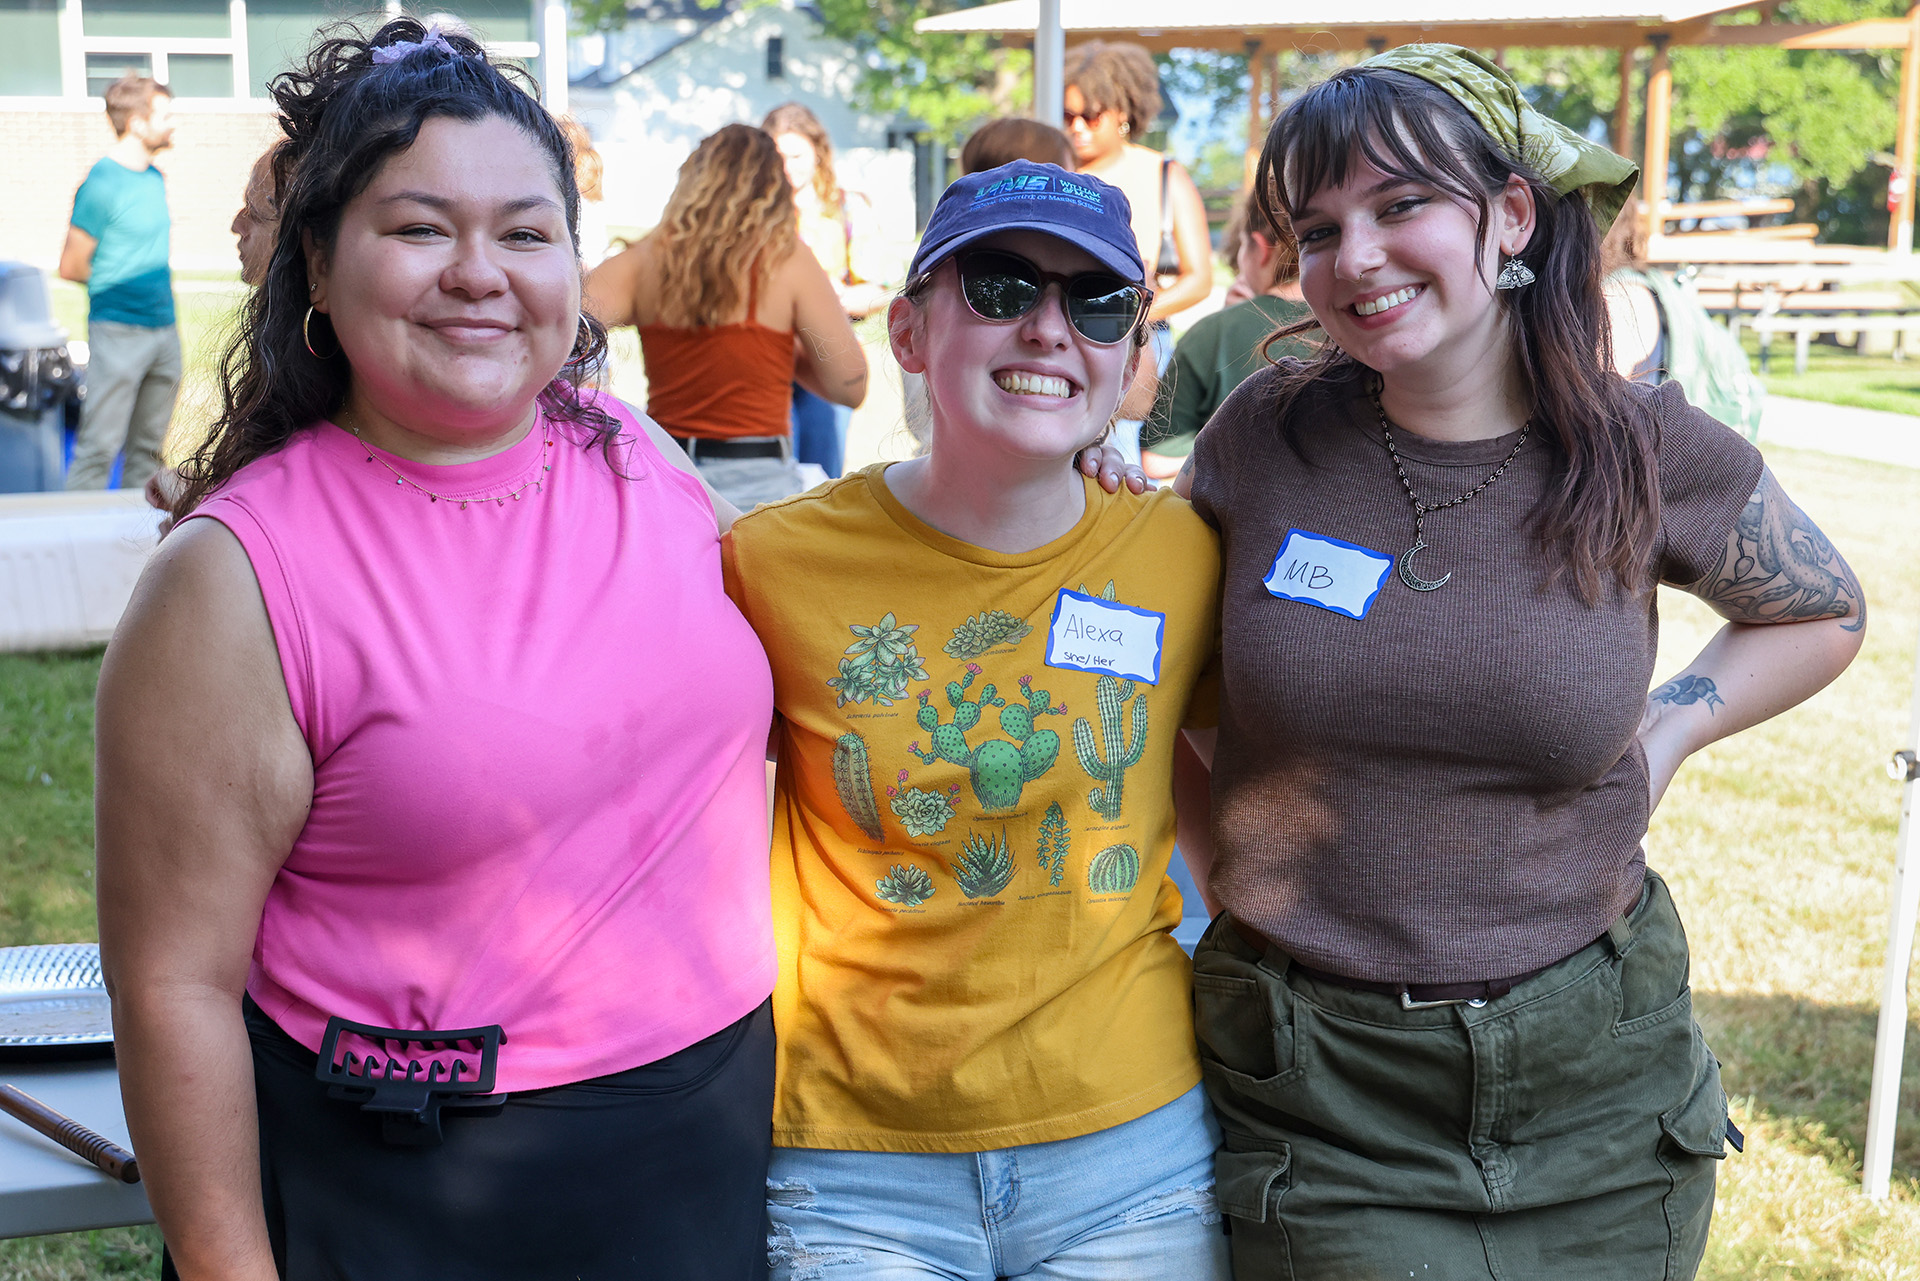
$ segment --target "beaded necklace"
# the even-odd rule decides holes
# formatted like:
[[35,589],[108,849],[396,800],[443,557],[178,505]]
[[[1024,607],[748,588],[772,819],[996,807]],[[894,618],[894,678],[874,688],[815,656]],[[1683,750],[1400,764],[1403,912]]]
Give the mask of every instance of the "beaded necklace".
[[448,501],[464,511],[470,503],[494,502],[502,507],[510,499],[517,502],[528,489],[543,493],[544,478],[551,469],[549,455],[553,442],[544,422],[544,416],[536,414],[536,428],[541,430],[543,440],[540,471],[532,478],[501,494],[462,498],[441,494],[427,488],[403,474],[384,458],[378,455],[366,441],[357,427],[346,427],[366,451],[366,462],[378,462],[393,475],[397,486],[410,487],[429,497],[430,502]]

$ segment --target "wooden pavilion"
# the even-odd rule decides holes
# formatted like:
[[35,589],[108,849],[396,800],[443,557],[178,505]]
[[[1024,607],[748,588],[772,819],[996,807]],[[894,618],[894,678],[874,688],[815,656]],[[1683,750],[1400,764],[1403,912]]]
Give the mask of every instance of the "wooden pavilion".
[[[1667,173],[1671,130],[1670,48],[1680,45],[1772,45],[1789,49],[1904,48],[1896,170],[1891,189],[1899,197],[1890,232],[1890,247],[1911,249],[1915,208],[1916,133],[1920,133],[1920,2],[1905,17],[1834,24],[1785,23],[1773,20],[1779,0],[1480,0],[1468,5],[1436,5],[1430,0],[1350,0],[1336,7],[1283,4],[1268,0],[1002,0],[921,20],[918,31],[995,34],[1010,42],[1060,50],[1066,40],[1121,39],[1161,52],[1176,48],[1245,52],[1251,68],[1249,150],[1257,154],[1278,99],[1277,55],[1282,51],[1376,51],[1406,43],[1442,41],[1480,49],[1523,47],[1598,47],[1619,49],[1620,94],[1612,123],[1612,146],[1630,155],[1635,55],[1643,46],[1651,51],[1642,115],[1644,173]],[[1665,184],[1646,184],[1646,231],[1650,251],[1672,217]],[[1727,23],[1723,18],[1758,10],[1759,22]],[[1051,83],[1038,67],[1035,83]]]

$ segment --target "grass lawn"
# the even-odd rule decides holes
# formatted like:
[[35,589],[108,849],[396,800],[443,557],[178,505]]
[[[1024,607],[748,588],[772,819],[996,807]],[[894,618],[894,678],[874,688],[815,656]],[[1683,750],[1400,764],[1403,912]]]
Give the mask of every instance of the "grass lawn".
[[[1851,406],[1920,415],[1920,353],[1915,359],[1897,360],[1890,355],[1860,356],[1851,349],[1818,342],[1811,345],[1807,373],[1803,376],[1794,375],[1792,336],[1776,337],[1770,351],[1771,372],[1759,374],[1770,394]],[[1743,343],[1758,374],[1758,339],[1750,330],[1743,333]]]
[[[1723,1168],[1715,1228],[1703,1276],[1720,1281],[1920,1278],[1920,1020],[1910,1027],[1892,1203],[1874,1208],[1859,1193],[1859,1169],[1899,796],[1881,765],[1905,739],[1920,608],[1920,583],[1905,547],[1908,531],[1920,524],[1920,471],[1786,450],[1769,457],[1790,492],[1845,550],[1866,585],[1872,611],[1866,649],[1842,680],[1804,707],[1705,752],[1681,771],[1648,836],[1651,862],[1669,878],[1693,938],[1695,999],[1749,1145]],[[0,657],[0,944],[93,938],[91,878],[91,694],[100,661],[97,654]],[[157,1237],[149,1228],[0,1243],[0,1280],[156,1275]],[[1677,669],[1718,622],[1690,598],[1665,593],[1661,673]]]

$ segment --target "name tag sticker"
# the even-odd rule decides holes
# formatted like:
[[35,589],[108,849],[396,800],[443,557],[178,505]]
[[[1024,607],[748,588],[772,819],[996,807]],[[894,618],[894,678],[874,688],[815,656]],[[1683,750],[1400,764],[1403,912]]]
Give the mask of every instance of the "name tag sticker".
[[1072,590],[1060,589],[1050,627],[1045,663],[1049,666],[1157,684],[1165,625],[1165,615],[1094,597]]
[[1377,596],[1393,564],[1393,557],[1344,541],[1293,529],[1288,533],[1263,584],[1276,597],[1309,604],[1356,619],[1363,618]]

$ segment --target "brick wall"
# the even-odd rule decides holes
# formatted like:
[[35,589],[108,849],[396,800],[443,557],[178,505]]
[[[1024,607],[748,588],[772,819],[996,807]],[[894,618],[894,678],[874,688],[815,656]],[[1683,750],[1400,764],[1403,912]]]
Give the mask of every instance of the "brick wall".
[[[92,106],[0,111],[0,171],[9,175],[7,198],[0,210],[0,256],[37,264],[52,274],[65,236],[75,191],[88,171],[115,141],[103,110]],[[206,110],[176,104],[174,145],[158,158],[158,167],[165,173],[172,221],[171,252],[175,270],[238,270],[234,239],[228,227],[240,205],[246,178],[255,159],[278,132],[272,115],[263,110]]]

